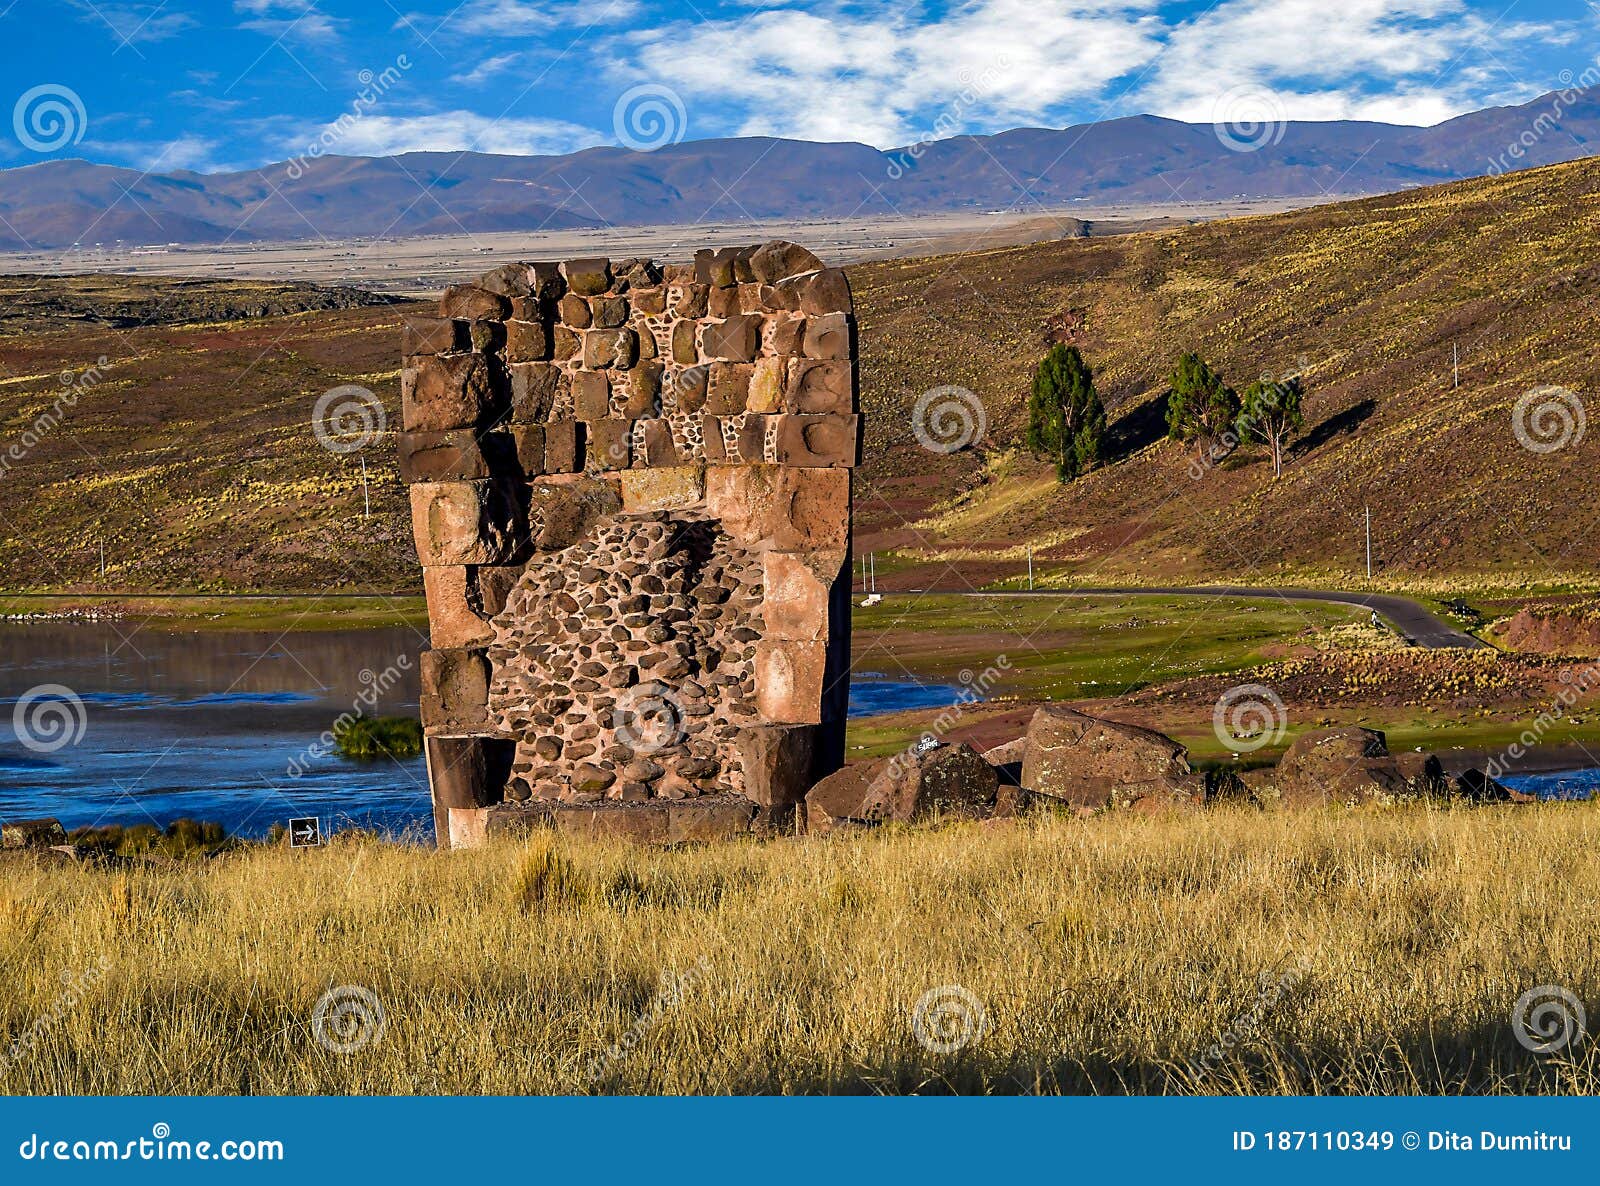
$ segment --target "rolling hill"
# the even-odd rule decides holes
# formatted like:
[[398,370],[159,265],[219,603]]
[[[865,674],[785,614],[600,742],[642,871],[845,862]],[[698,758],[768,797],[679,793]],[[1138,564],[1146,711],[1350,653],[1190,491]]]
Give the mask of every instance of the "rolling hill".
[[382,159],[334,156],[231,173],[150,173],[78,160],[56,160],[0,171],[0,249],[49,249],[101,243],[210,243],[544,230],[769,218],[792,219],[1064,206],[1074,201],[1172,205],[1219,199],[1374,194],[1583,157],[1600,144],[1600,96],[1588,91],[1470,113],[1430,128],[1354,122],[1270,124],[1224,137],[1214,127],[1143,115],[1062,129],[1018,129],[987,136],[962,136],[884,151],[861,144],[824,144],[754,137],[683,142],[646,153],[605,146],[562,156],[525,157],[420,151]]
[[[881,571],[903,587],[956,586],[1018,571],[1030,546],[1041,569],[1084,581],[1351,581],[1362,573],[1362,508],[1372,506],[1376,562],[1383,581],[1550,582],[1600,565],[1593,470],[1600,455],[1594,432],[1548,453],[1519,445],[1513,410],[1527,391],[1555,385],[1588,400],[1600,385],[1600,260],[1600,160],[1275,215],[1124,236],[865,265],[851,269],[860,322],[867,461],[859,476],[857,549],[902,552]],[[309,426],[315,398],[342,382],[372,387],[398,423],[398,321],[404,306],[383,305],[200,322],[176,305],[138,329],[71,320],[48,332],[0,333],[0,566],[10,588],[96,583],[102,543],[110,586],[125,588],[415,589],[417,578],[392,444],[386,437],[366,453],[372,518],[364,518],[361,458],[322,450]],[[1239,387],[1261,373],[1301,372],[1308,384],[1307,427],[1280,482],[1257,449],[1190,476],[1191,453],[1161,439],[1165,375],[1178,352],[1198,348]],[[1051,339],[1077,343],[1095,368],[1111,414],[1110,463],[1069,487],[1016,447],[1030,372]],[[977,447],[939,456],[919,446],[911,422],[920,394],[946,384],[969,388],[981,398],[988,431]]]

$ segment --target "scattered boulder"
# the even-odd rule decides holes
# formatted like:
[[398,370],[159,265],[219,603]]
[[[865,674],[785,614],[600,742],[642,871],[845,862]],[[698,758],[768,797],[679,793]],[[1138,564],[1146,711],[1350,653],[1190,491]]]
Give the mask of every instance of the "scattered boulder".
[[1452,797],[1476,803],[1534,803],[1538,801],[1537,796],[1507,787],[1483,771],[1476,769],[1471,769],[1454,778],[1447,780],[1448,792]]
[[66,832],[58,820],[53,818],[37,818],[0,822],[0,849],[46,849],[67,844]]
[[807,832],[825,834],[848,822],[868,824],[889,820],[910,821],[938,815],[978,819],[1018,812],[1020,799],[1011,794],[1000,804],[999,779],[994,767],[967,744],[936,744],[920,746],[888,759],[846,767],[822,779],[806,796]]
[[1279,762],[1273,781],[1283,804],[1297,807],[1342,804],[1346,806],[1391,802],[1409,795],[1409,785],[1389,753],[1383,733],[1353,725],[1309,732],[1297,738]]
[[1199,806],[1206,801],[1206,780],[1190,766],[1186,748],[1168,736],[1142,727],[1093,717],[1065,706],[1050,705],[1040,708],[1029,723],[1023,750],[1021,785],[1031,792],[1082,807],[1138,807],[1145,810],[1166,806]]

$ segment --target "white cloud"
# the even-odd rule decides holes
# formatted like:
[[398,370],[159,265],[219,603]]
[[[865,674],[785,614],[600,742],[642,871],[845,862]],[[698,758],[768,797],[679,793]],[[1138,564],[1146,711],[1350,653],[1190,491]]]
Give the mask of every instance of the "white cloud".
[[513,155],[542,155],[561,154],[606,143],[608,136],[588,128],[561,120],[533,118],[494,118],[462,109],[423,115],[403,116],[364,115],[340,131],[335,124],[320,125],[282,143],[288,155],[303,153],[327,131],[333,141],[326,150],[340,155],[383,156],[415,151],[466,151]]
[[633,17],[639,10],[639,0],[467,0],[442,18],[438,14],[410,13],[398,18],[394,27],[428,28],[430,37],[441,34],[474,35],[506,38],[541,35],[559,26],[579,31],[591,25],[612,23]]
[[1270,94],[1281,118],[1300,120],[1362,119],[1427,126],[1481,106],[1485,92],[1508,81],[1493,59],[1528,43],[1558,41],[1564,31],[1555,25],[1513,24],[1486,18],[1459,0],[1231,0],[1173,28],[1154,74],[1122,106],[1124,114],[1137,109],[1200,123],[1219,119],[1219,99],[1244,85]]
[[451,81],[471,86],[479,85],[491,78],[503,73],[522,59],[522,54],[513,52],[494,56],[483,60],[469,71],[453,76]]
[[[900,5],[883,5],[873,12],[769,10],[735,20],[675,24],[627,35],[635,77],[661,81],[680,92],[696,125],[696,106],[717,112],[727,131],[896,146],[927,136],[941,111],[961,124],[995,125],[1042,120],[1061,105],[1096,98],[1110,82],[1152,60],[1160,53],[1159,23],[1148,11],[1153,0],[1071,0],[1046,6],[1033,0],[972,0],[935,18]],[[696,126],[695,136],[717,134],[712,128]],[[737,113],[731,121],[720,114],[731,106]]]
[[313,0],[234,0],[234,11],[251,18],[240,22],[239,28],[266,34],[276,40],[291,39],[307,42],[330,42],[338,39],[338,23],[318,9]]

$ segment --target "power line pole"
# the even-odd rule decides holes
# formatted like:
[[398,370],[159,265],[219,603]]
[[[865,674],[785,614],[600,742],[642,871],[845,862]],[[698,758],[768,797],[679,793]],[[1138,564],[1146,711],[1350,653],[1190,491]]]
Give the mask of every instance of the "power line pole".
[[1367,578],[1370,582],[1372,575],[1371,517],[1369,505],[1365,510],[1366,532],[1366,570]]
[[1459,354],[1458,345],[1454,343],[1452,345],[1453,371],[1453,381],[1454,387],[1459,388]]
[[1031,545],[1027,550],[1028,574],[1028,587],[1031,592],[1034,588],[1034,576],[1032,550],[1031,552]]
[[371,515],[367,468],[364,454],[360,458],[361,462],[363,491],[365,512],[365,518],[370,519]]

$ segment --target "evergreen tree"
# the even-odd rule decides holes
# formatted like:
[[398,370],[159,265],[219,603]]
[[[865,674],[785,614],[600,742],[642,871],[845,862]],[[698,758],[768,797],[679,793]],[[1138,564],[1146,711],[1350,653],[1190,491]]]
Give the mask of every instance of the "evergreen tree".
[[1235,428],[1242,440],[1260,440],[1268,446],[1273,460],[1275,480],[1281,476],[1284,453],[1289,442],[1303,427],[1303,387],[1300,379],[1296,377],[1283,382],[1267,381],[1253,383],[1245,392]]
[[1214,459],[1225,454],[1234,442],[1229,439],[1242,405],[1239,396],[1197,353],[1187,352],[1181,356],[1169,379],[1167,418],[1169,439],[1195,444],[1197,459],[1203,462],[1208,455]]
[[1104,407],[1094,388],[1092,372],[1076,347],[1055,344],[1039,365],[1032,384],[1026,440],[1029,449],[1055,459],[1059,481],[1065,481],[1084,474],[1097,463],[1107,420]]

